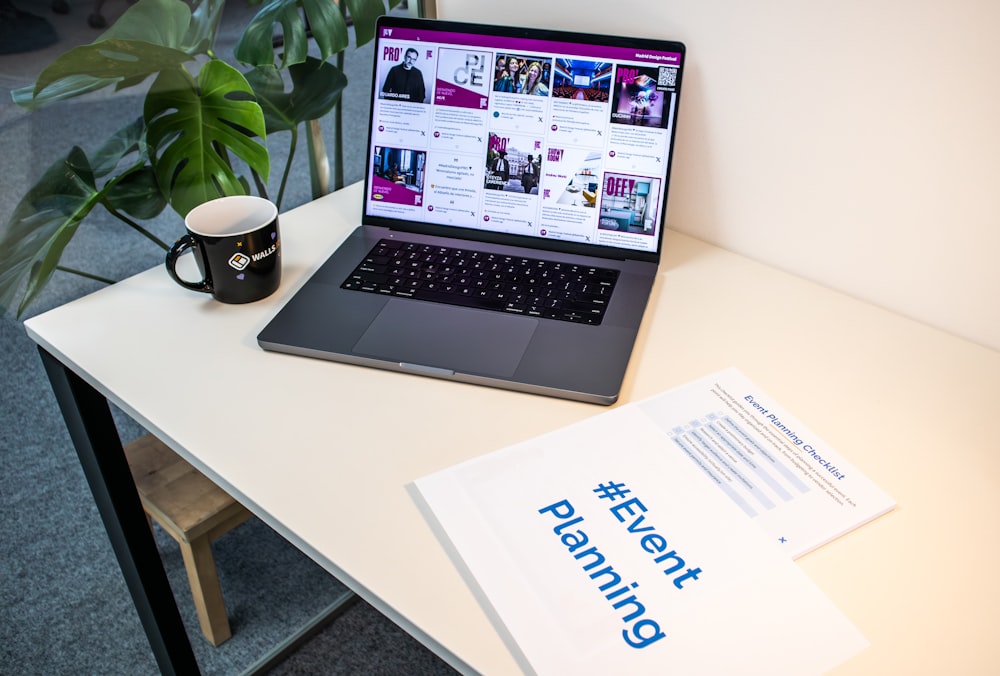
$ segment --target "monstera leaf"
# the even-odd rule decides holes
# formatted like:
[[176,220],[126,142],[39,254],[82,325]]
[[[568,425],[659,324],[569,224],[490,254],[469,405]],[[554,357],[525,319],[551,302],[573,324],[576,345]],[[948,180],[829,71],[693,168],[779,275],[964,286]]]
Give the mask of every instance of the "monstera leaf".
[[222,61],[212,59],[202,67],[197,81],[183,69],[163,72],[154,82],[145,100],[144,111],[147,127],[147,137],[158,182],[175,211],[183,216],[195,206],[215,197],[247,193],[247,182],[239,178],[231,164],[230,152],[242,159],[253,172],[266,179],[269,172],[268,148],[253,137],[263,140],[266,134],[263,114],[245,77],[238,71]]
[[[385,13],[382,0],[341,0],[346,6],[348,12],[353,22],[356,46],[364,45],[375,37],[376,22],[379,16]],[[401,4],[402,0],[389,0],[388,6],[390,10]]]
[[106,189],[104,201],[105,205],[112,210],[125,213],[137,219],[144,220],[153,219],[163,211],[167,203],[160,189],[153,168],[147,164],[133,169],[123,174]]
[[77,96],[109,86],[121,89],[141,83],[151,75],[166,70],[178,69],[197,54],[204,53],[210,48],[223,3],[215,0],[200,7],[194,16],[186,3],[181,0],[141,0],[126,11],[118,21],[93,43],[70,49],[44,69],[34,85],[14,90],[12,94],[15,103],[31,111],[52,102]]
[[[203,201],[222,195],[249,193],[249,181],[238,173],[248,171],[263,196],[270,170],[265,133],[291,130],[290,164],[298,125],[306,122],[316,134],[319,119],[336,107],[347,79],[327,58],[341,54],[349,44],[347,15],[352,23],[358,46],[373,38],[377,17],[402,0],[266,0],[237,46],[236,59],[257,68],[247,78],[215,56],[214,41],[225,0],[138,0],[94,43],[69,50],[46,67],[34,85],[12,91],[14,102],[29,110],[108,87],[118,91],[155,78],[143,104],[143,117],[117,134],[93,156],[76,147],[52,166],[23,198],[0,233],[0,306],[9,308],[21,292],[18,315],[28,306],[57,268],[65,247],[97,204],[162,247],[166,246],[133,220],[153,219],[169,203],[181,216]],[[275,64],[288,70],[292,87],[287,91]],[[307,55],[307,40],[314,44],[321,58]],[[326,158],[317,145],[310,166]],[[273,38],[277,30],[284,43],[276,49]],[[335,138],[339,139],[339,123],[335,124]]]
[[[37,295],[56,269],[65,248],[77,231],[79,225],[98,204],[133,212],[132,205],[136,205],[141,213],[155,215],[165,204],[156,185],[148,182],[149,171],[141,157],[141,135],[143,127],[140,120],[120,131],[90,159],[80,147],[74,147],[65,158],[54,163],[20,202],[0,234],[0,307],[12,307],[19,290],[24,285],[23,294],[17,310],[18,317]],[[122,172],[100,189],[96,182],[133,153],[138,153],[134,170]],[[108,196],[118,193],[114,200]]]
[[136,154],[135,161],[125,170],[110,178],[103,192],[103,204],[113,212],[121,212],[141,220],[148,220],[156,217],[165,209],[167,202],[156,180],[155,173],[150,162],[145,140],[146,127],[143,119],[139,118],[112,136],[90,159],[94,177],[100,179],[111,175],[128,156]]
[[234,51],[234,55],[240,62],[255,66],[274,66],[276,58],[273,37],[277,25],[283,38],[283,53],[279,55],[279,67],[304,62],[308,54],[307,21],[312,30],[323,60],[348,46],[348,36],[346,20],[334,2],[330,0],[272,0],[263,7],[248,25]]
[[251,85],[264,114],[268,134],[295,129],[302,122],[322,118],[337,104],[347,83],[347,76],[333,64],[310,57],[303,63],[292,66],[288,69],[291,77],[292,87],[290,91],[285,92],[285,82],[278,70],[272,67],[257,68],[247,74],[247,80]]
[[[263,7],[247,27],[234,51],[234,56],[241,62],[258,67],[275,65],[285,67],[305,62],[308,55],[308,39],[312,38],[319,49],[321,61],[344,50],[349,43],[347,22],[341,9],[332,0],[272,0]],[[353,21],[356,43],[360,46],[373,39],[377,17],[385,13],[385,3],[381,0],[342,0]],[[283,43],[276,56],[273,40],[276,28],[280,28]],[[390,9],[400,4],[401,0],[388,0]]]
[[[210,54],[213,49],[218,27],[222,17],[225,0],[203,0],[197,3],[191,3],[194,7],[187,33],[180,48],[184,51],[193,54]],[[173,0],[152,0],[156,1],[175,1]]]

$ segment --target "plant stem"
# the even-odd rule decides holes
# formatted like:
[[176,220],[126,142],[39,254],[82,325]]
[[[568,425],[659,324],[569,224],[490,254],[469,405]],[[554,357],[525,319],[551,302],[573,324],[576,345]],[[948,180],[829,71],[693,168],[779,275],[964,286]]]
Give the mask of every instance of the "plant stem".
[[79,270],[59,265],[57,265],[55,269],[80,276],[86,278],[105,283],[110,285],[115,283],[116,281]]
[[[334,173],[333,190],[338,190],[344,187],[343,139],[342,106],[339,100],[333,110],[334,122],[333,175]],[[344,61],[344,52],[339,52],[336,57],[336,65],[343,73]]]
[[279,191],[276,203],[280,209],[283,199],[283,197],[297,147],[297,141],[298,135],[296,126],[291,129],[291,137],[288,156],[280,183]]
[[305,122],[307,133],[307,144],[310,161],[310,171],[312,195],[313,199],[321,197],[330,192],[330,171],[329,162],[322,133],[322,129],[319,120],[313,119]]
[[[270,199],[269,195],[268,195],[265,182],[256,170],[251,169],[251,174],[258,191],[259,196],[265,199]],[[277,204],[280,210],[280,201]]]
[[[335,191],[344,188],[343,140],[342,107],[339,99],[332,110],[334,127],[333,134],[334,139],[333,160],[333,171],[334,177],[332,189]],[[348,15],[346,3],[342,0],[338,0],[336,4],[346,22],[354,22]],[[336,53],[336,66],[342,73],[344,69],[344,50]]]
[[139,233],[146,237],[156,244],[164,250],[169,250],[169,246],[146,229],[137,223],[115,209],[109,203],[102,203],[109,213],[134,229]]

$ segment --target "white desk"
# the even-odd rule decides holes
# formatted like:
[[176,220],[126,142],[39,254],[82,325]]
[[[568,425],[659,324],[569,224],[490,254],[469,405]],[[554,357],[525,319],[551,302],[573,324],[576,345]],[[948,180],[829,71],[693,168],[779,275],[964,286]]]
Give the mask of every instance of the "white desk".
[[[139,421],[360,595],[459,669],[499,675],[516,671],[515,663],[418,512],[405,486],[422,475],[600,412],[602,407],[264,352],[256,344],[255,335],[356,222],[362,189],[357,185],[281,216],[284,274],[281,289],[269,299],[245,306],[225,306],[175,285],[160,267],[25,322],[30,335],[57,360],[47,362],[58,393],[61,364]],[[836,671],[840,674],[996,673],[1000,659],[995,639],[1000,620],[1000,546],[996,538],[1000,503],[1000,443],[995,421],[1000,405],[1000,354],[681,235],[667,232],[667,253],[624,385],[622,403],[645,397],[730,365],[735,365],[898,500],[896,511],[802,558],[800,564],[870,639],[872,646]],[[146,624],[157,656],[184,653],[169,635],[165,649]],[[124,505],[119,511],[129,540],[142,539]],[[169,611],[154,603],[153,616],[172,627]],[[153,564],[141,554],[136,559],[140,575]],[[70,400],[68,414],[71,432],[77,411]],[[104,479],[115,492],[119,481],[109,472]],[[88,439],[73,434],[78,450]]]

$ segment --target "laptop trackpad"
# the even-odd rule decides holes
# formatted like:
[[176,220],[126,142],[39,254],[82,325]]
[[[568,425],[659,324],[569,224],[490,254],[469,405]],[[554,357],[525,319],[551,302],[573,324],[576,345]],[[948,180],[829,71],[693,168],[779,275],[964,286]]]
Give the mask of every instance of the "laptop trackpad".
[[478,311],[446,305],[390,299],[354,347],[355,354],[380,358],[410,366],[443,369],[463,373],[509,377],[513,375],[538,324],[537,319],[486,311]]

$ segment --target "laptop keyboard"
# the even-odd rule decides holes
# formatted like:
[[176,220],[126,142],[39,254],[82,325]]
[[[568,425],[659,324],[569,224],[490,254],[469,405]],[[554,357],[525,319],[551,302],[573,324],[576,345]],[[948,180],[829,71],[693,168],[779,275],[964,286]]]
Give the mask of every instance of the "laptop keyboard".
[[496,311],[596,325],[601,323],[610,297],[618,278],[618,270],[576,265],[531,258],[493,254],[473,250],[424,245],[383,239],[378,242],[342,285],[342,288]]

